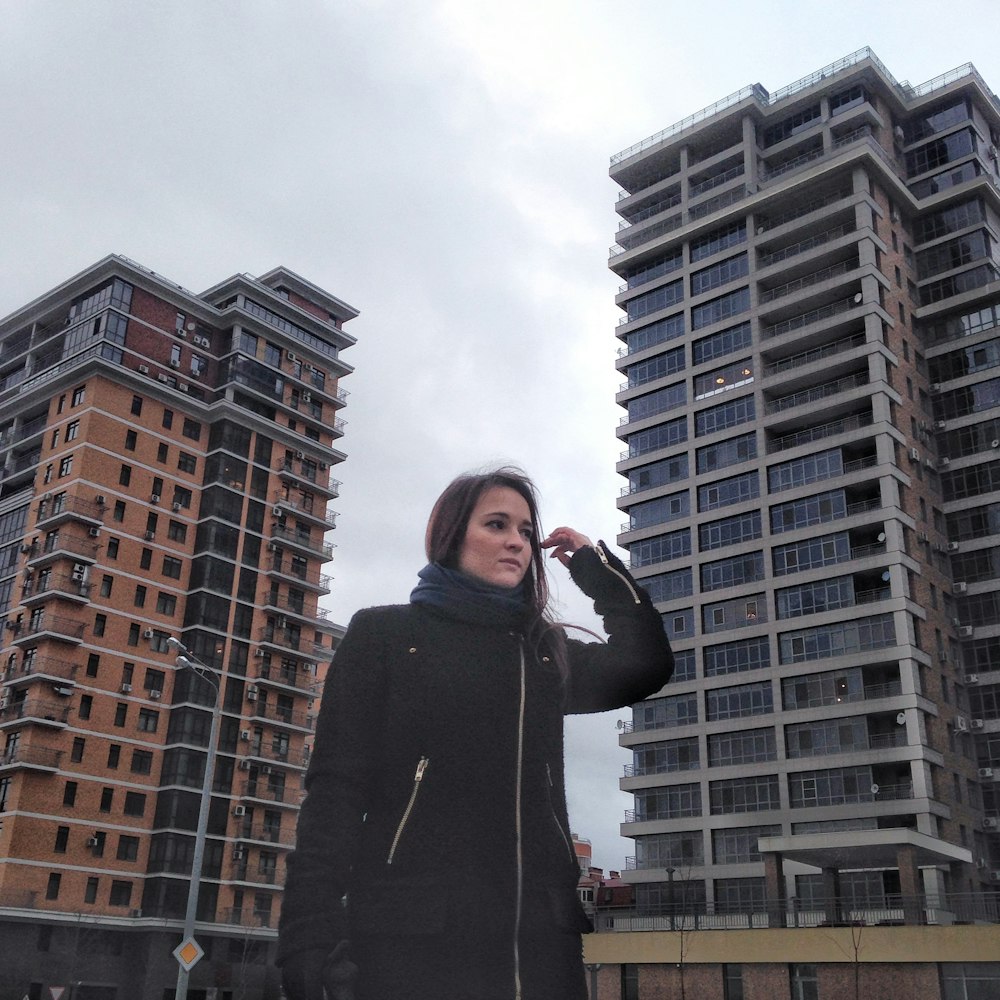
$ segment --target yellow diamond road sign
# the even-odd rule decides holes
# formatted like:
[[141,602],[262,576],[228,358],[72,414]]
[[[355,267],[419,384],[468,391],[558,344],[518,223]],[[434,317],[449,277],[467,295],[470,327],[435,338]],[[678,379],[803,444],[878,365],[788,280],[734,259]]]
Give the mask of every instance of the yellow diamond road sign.
[[184,940],[180,944],[172,953],[175,958],[185,971],[190,971],[194,966],[204,955],[204,951],[193,937]]

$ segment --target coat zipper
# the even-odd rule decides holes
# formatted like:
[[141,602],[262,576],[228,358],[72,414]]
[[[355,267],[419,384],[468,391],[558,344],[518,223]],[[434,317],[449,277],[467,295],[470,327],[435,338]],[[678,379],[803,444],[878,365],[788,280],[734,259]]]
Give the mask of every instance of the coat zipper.
[[418,763],[414,777],[412,790],[404,812],[396,830],[387,858],[386,864],[391,865],[401,837],[416,801],[424,773],[429,763],[429,758],[422,756]]
[[623,574],[610,565],[606,554],[603,549],[601,544],[597,544],[595,548],[600,559],[606,568],[623,582],[628,589],[635,603],[640,605],[641,601],[634,587],[628,578]]
[[523,886],[522,812],[523,747],[526,691],[526,675],[523,642],[520,642],[520,691],[517,740],[516,771],[515,829],[516,835],[516,899],[513,954],[514,962],[514,1000],[520,1000],[522,993],[519,946],[520,930],[522,914]]
[[579,860],[573,847],[571,839],[560,821],[555,809],[555,804],[552,798],[552,793],[554,788],[554,784],[552,778],[550,765],[547,761],[545,766],[549,789],[550,809],[557,827],[561,833],[575,866],[579,867]]

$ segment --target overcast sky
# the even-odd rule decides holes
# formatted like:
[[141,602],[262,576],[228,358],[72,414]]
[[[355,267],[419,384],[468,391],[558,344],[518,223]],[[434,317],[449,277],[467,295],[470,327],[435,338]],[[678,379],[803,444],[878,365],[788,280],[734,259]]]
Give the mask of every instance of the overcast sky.
[[[918,84],[970,60],[995,90],[1000,88],[997,0],[962,3],[778,0],[767,3],[561,0],[238,0],[3,0],[0,9],[0,315],[5,315],[111,252],[121,253],[197,292],[238,271],[256,275],[284,264],[362,311],[347,328],[359,342],[343,355],[357,370],[341,384],[350,391],[336,529],[335,592],[325,601],[341,623],[362,606],[406,600],[422,560],[423,525],[435,497],[455,473],[499,462],[519,463],[537,480],[547,527],[566,523],[612,542],[623,519],[615,504],[623,481],[613,470],[619,453],[614,293],[620,281],[605,268],[617,226],[609,156],[754,81],[773,91],[868,44],[898,80]],[[617,746],[616,721],[628,711],[569,722],[567,752],[573,829],[593,840],[595,864],[618,869],[635,849],[617,831],[631,798],[616,787],[628,754]],[[594,618],[556,565],[554,575],[567,619],[593,627]]]

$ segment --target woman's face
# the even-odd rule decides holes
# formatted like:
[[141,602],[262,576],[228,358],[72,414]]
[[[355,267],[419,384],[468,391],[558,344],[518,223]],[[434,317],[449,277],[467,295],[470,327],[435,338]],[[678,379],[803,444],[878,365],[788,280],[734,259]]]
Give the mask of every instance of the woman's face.
[[531,563],[532,553],[530,541],[534,530],[528,503],[517,491],[506,487],[493,487],[482,494],[471,514],[459,554],[458,565],[459,570],[489,584],[511,588],[516,587],[523,579]]

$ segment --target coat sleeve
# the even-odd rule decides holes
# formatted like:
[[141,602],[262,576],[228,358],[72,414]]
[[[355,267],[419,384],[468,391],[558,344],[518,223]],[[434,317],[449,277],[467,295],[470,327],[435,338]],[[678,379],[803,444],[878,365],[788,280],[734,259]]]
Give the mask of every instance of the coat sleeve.
[[378,638],[377,608],[355,614],[337,650],[326,681],[317,723],[313,754],[305,778],[306,796],[298,817],[296,847],[288,859],[286,881],[279,924],[278,965],[300,952],[321,950],[325,955],[347,936],[346,917],[343,902],[361,834],[369,794],[376,778],[379,706],[383,705],[385,667]]
[[602,617],[608,637],[607,644],[567,640],[568,678],[567,713],[600,712],[632,704],[659,690],[668,682],[673,670],[673,656],[660,616],[648,594],[635,582],[622,562],[609,551],[602,541],[595,546],[582,548],[573,555],[569,569],[573,580],[587,596],[593,599],[595,612]]

